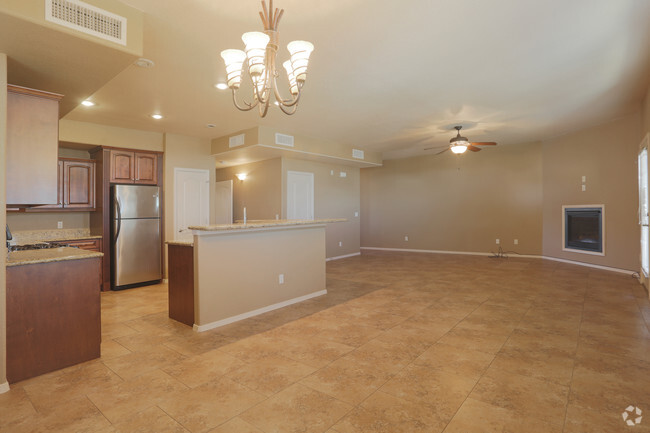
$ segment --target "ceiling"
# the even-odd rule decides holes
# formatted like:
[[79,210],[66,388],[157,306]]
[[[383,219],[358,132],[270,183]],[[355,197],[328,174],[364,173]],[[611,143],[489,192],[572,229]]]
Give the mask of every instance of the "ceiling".
[[[125,127],[214,138],[259,125],[272,126],[287,133],[322,138],[384,153],[385,159],[426,154],[425,147],[447,144],[454,124],[465,124],[464,134],[472,141],[496,141],[500,144],[518,144],[546,139],[610,120],[637,110],[650,82],[650,3],[646,0],[549,0],[532,2],[517,0],[411,0],[407,1],[335,0],[322,1],[276,0],[275,6],[286,9],[280,25],[280,63],[289,57],[284,46],[294,38],[314,42],[309,74],[297,113],[288,117],[275,108],[264,120],[254,112],[240,112],[233,106],[230,91],[219,91],[213,86],[226,78],[220,51],[229,48],[242,48],[241,33],[262,29],[258,13],[261,4],[255,0],[122,0],[126,4],[144,12],[144,56],[156,62],[152,69],[129,66],[92,95],[96,107],[76,107],[65,118]],[[166,116],[158,122],[148,116],[156,111]]]

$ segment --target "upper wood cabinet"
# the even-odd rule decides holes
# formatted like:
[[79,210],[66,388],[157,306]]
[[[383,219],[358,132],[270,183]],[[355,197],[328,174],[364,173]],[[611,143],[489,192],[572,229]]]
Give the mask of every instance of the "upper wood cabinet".
[[157,185],[158,181],[158,161],[159,155],[155,153],[136,151],[127,151],[112,149],[110,151],[110,183],[124,183],[147,184]]
[[56,204],[35,207],[27,209],[27,212],[35,212],[60,210],[93,211],[96,209],[95,177],[95,161],[91,160],[64,158],[59,158],[58,165],[59,168],[57,186],[58,184],[58,200]]
[[135,170],[134,159],[134,152],[132,151],[110,150],[110,183],[133,183]]
[[135,152],[135,170],[134,183],[141,184],[149,184],[156,185],[158,182],[158,175],[157,177],[158,169],[157,165],[158,159],[158,154]]
[[96,206],[95,201],[95,161],[71,160],[63,159],[63,204],[64,208],[70,208],[90,210],[94,210]]
[[58,127],[59,101],[62,95],[30,89],[17,86],[7,85],[7,135],[6,158],[6,204],[22,206],[57,203],[58,187],[57,181],[58,175]]

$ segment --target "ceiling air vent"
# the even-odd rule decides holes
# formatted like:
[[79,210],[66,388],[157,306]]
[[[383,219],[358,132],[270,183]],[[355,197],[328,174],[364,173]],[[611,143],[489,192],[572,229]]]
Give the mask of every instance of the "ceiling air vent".
[[87,34],[111,41],[122,45],[126,45],[126,36],[127,22],[126,18],[109,12],[78,0],[45,0],[45,16],[46,20],[81,32]]
[[244,145],[245,141],[245,134],[241,134],[239,135],[230,137],[229,140],[229,148],[237,147],[240,146]]
[[352,157],[358,159],[364,159],[364,152],[363,150],[353,149],[352,152]]
[[289,146],[290,147],[294,147],[294,138],[293,136],[277,133],[275,135],[275,143],[279,145]]

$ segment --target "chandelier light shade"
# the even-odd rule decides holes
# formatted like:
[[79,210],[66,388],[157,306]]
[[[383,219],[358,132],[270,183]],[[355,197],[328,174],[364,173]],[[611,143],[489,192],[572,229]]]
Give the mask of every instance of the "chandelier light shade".
[[[248,111],[258,106],[260,116],[265,118],[272,98],[284,113],[290,115],[295,113],[303,85],[306,81],[309,58],[315,47],[308,41],[291,41],[287,47],[291,58],[283,63],[290,93],[290,97],[284,98],[278,89],[277,80],[280,74],[276,68],[276,58],[278,47],[279,34],[277,29],[284,10],[273,9],[273,0],[270,1],[268,10],[265,1],[261,1],[262,7],[260,14],[264,27],[264,32],[247,32],[242,35],[242,39],[245,45],[245,51],[230,49],[222,51],[221,56],[226,64],[227,84],[232,91],[234,104],[239,110]],[[238,103],[236,94],[241,85],[244,66],[245,65],[252,84],[253,93],[251,102]]]

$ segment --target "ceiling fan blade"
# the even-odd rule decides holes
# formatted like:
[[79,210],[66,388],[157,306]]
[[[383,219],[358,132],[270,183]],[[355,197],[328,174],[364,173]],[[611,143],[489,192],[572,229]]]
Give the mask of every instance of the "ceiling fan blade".
[[480,148],[472,146],[472,144],[471,144],[467,146],[467,149],[474,152],[477,152],[481,150]]
[[497,145],[497,143],[495,142],[472,142],[469,144],[474,145]]
[[438,155],[445,152],[449,150],[450,148],[447,146],[445,149],[435,154]]
[[445,146],[434,146],[426,148],[422,149],[424,150],[439,149],[445,148],[443,147],[448,147],[448,145],[443,145]]

